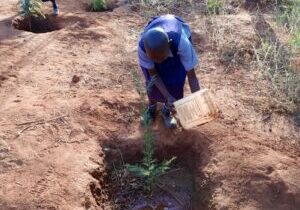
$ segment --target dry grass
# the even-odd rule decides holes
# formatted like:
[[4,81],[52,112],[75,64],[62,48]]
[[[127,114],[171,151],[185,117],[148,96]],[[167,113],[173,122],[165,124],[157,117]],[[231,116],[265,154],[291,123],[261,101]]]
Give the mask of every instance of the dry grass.
[[145,18],[145,20],[149,20],[150,18],[158,15],[167,14],[178,14],[176,15],[188,14],[194,8],[193,5],[194,0],[129,0],[129,4],[130,4],[132,9],[140,12],[141,16]]
[[261,42],[261,47],[255,50],[257,64],[262,73],[272,84],[274,93],[277,98],[282,97],[283,92],[292,102],[299,103],[299,95],[300,75],[292,68],[291,61],[291,56],[288,50],[287,51],[287,46],[277,42],[273,43],[267,41],[262,39]]
[[[240,66],[248,66],[254,59],[254,53],[252,45],[258,45],[258,39],[251,25],[251,21],[250,16],[238,15],[233,16],[233,15],[212,15],[207,17],[207,24],[209,32],[210,40],[214,49],[215,49],[218,57],[220,61],[226,68],[226,72],[233,68]],[[244,30],[240,30],[241,27]],[[240,25],[243,24],[243,26]]]
[[[290,42],[280,42],[275,33],[274,33],[273,37],[264,36],[260,37],[260,48],[256,49],[256,59],[260,70],[264,72],[266,77],[271,81],[275,95],[279,98],[283,98],[282,93],[286,96],[289,101],[299,105],[300,103],[300,74],[297,63],[299,59],[300,33],[300,0],[279,0],[275,2],[275,18],[286,30],[286,32],[290,38]],[[272,28],[267,25],[263,28],[270,34]],[[263,15],[259,15],[259,19],[263,19]],[[267,33],[263,35],[269,35]]]
[[[254,71],[259,70],[261,79],[269,81],[271,93],[269,92],[270,99],[269,108],[278,112],[293,113],[297,111],[297,105],[300,101],[300,75],[295,63],[299,55],[298,46],[297,48],[298,38],[292,39],[294,47],[288,43],[283,43],[279,41],[276,34],[268,23],[263,19],[263,15],[259,13],[250,15],[246,13],[235,15],[215,14],[207,16],[206,19],[208,32],[212,46],[216,53],[220,62],[224,65],[226,73],[234,69],[238,70],[242,69]],[[297,52],[292,54],[292,49]]]

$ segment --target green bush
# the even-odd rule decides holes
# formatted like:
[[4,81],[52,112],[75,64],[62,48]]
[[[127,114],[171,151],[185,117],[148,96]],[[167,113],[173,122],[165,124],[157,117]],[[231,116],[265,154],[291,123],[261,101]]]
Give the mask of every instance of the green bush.
[[91,10],[94,11],[102,11],[107,9],[107,5],[106,0],[92,0],[90,6]]
[[286,1],[281,1],[277,3],[277,16],[276,16],[278,21],[292,31],[298,30],[296,29],[299,28],[300,24],[300,0],[284,0]]
[[40,17],[45,18],[45,15],[42,10],[42,1],[40,0],[19,0],[20,10],[21,15],[23,15],[25,17]]
[[221,4],[220,0],[207,0],[207,8],[209,12],[210,13],[215,14],[219,14],[221,12],[222,6],[222,2]]

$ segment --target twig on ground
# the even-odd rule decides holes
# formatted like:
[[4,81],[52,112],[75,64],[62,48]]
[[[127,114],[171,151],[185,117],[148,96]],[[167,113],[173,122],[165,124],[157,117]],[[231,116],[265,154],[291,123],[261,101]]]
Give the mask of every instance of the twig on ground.
[[17,138],[25,131],[32,127],[33,127],[33,125],[29,125],[31,126],[28,126],[24,128],[20,131],[18,133],[15,138]]
[[33,121],[17,124],[16,125],[18,126],[30,124],[30,125],[24,128],[20,131],[18,133],[15,138],[17,138],[25,131],[32,127],[37,126],[35,125],[45,124],[45,123],[53,121],[64,118],[65,117],[70,116],[68,115],[64,115],[57,117],[47,120],[39,120]]
[[68,117],[70,115],[61,115],[63,116],[59,116],[45,121],[44,119],[32,121],[21,123],[15,124],[18,126],[20,126],[29,124],[38,123],[36,124],[41,124],[52,121],[64,118],[64,117]]
[[159,183],[161,184],[156,184],[156,186],[168,193],[182,206],[184,206],[184,205],[183,201],[179,198],[178,197],[174,192],[166,187],[165,187],[163,183]]
[[121,181],[118,175],[118,171],[115,166],[114,162],[112,162],[112,163],[114,170],[115,175],[118,182],[121,183]]
[[117,77],[117,83],[119,84],[122,82],[120,81],[122,77],[129,76],[130,76],[130,73],[125,73],[127,74],[120,73]]
[[164,176],[168,174],[170,174],[184,169],[182,168],[175,168],[177,169],[170,170],[164,173],[159,175],[159,177]]
[[68,144],[77,143],[82,143],[86,141],[88,141],[88,139],[84,139],[80,140],[68,141],[63,140],[59,140],[58,143],[70,143]]
[[34,120],[36,121],[32,121],[21,123],[16,124],[17,126],[21,126],[29,124],[36,123],[43,121],[44,120]]
[[118,148],[117,151],[119,152],[120,156],[123,166],[124,168],[126,164],[125,164],[121,150]]

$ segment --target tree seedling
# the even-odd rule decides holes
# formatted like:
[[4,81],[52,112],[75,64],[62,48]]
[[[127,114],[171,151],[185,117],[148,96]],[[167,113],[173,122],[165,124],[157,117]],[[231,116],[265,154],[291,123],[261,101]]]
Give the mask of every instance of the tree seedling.
[[[139,177],[143,179],[145,183],[145,190],[151,194],[153,188],[157,183],[159,176],[163,174],[170,169],[170,164],[177,158],[175,157],[171,158],[170,160],[166,160],[160,163],[154,158],[155,146],[154,142],[155,138],[153,133],[150,129],[150,121],[149,123],[144,125],[145,131],[143,138],[144,143],[143,154],[144,155],[143,160],[141,164],[137,164],[131,165],[132,164],[127,164],[128,171]],[[142,88],[141,80],[136,72],[132,70],[132,74],[136,89],[140,96],[142,103],[141,114],[144,115],[146,114],[146,110],[145,106],[144,101],[146,95]],[[150,82],[150,83],[147,87],[148,90],[152,88],[154,82]]]
[[23,18],[40,17],[45,18],[45,15],[42,9],[42,1],[40,0],[19,0],[20,10],[21,15],[25,17]]

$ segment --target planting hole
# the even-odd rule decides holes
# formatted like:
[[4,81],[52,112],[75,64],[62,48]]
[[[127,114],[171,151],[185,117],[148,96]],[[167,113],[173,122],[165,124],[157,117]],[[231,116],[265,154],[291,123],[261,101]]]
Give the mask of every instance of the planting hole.
[[14,19],[12,24],[16,29],[36,33],[45,33],[61,29],[61,27],[58,22],[57,18],[53,16],[48,16],[48,14],[45,18],[41,17],[27,17],[25,18],[20,16]]
[[209,189],[209,181],[204,176],[201,171],[203,163],[201,159],[203,147],[201,149],[199,144],[195,145],[195,141],[199,138],[206,138],[199,135],[192,135],[192,141],[186,139],[186,134],[179,134],[171,144],[166,144],[163,142],[156,143],[155,158],[160,162],[164,160],[168,160],[175,156],[176,160],[171,164],[171,169],[159,176],[155,185],[151,193],[148,193],[145,189],[145,184],[142,179],[132,174],[127,170],[126,163],[133,164],[141,163],[143,156],[142,152],[143,150],[142,140],[132,141],[132,139],[122,140],[114,140],[102,145],[104,152],[101,156],[105,159],[103,167],[94,170],[91,174],[94,178],[98,180],[98,183],[91,183],[90,188],[96,202],[99,206],[104,207],[107,202],[114,204],[115,209],[130,209],[135,210],[150,209],[164,209],[173,210],[196,209],[206,209],[211,196]]

